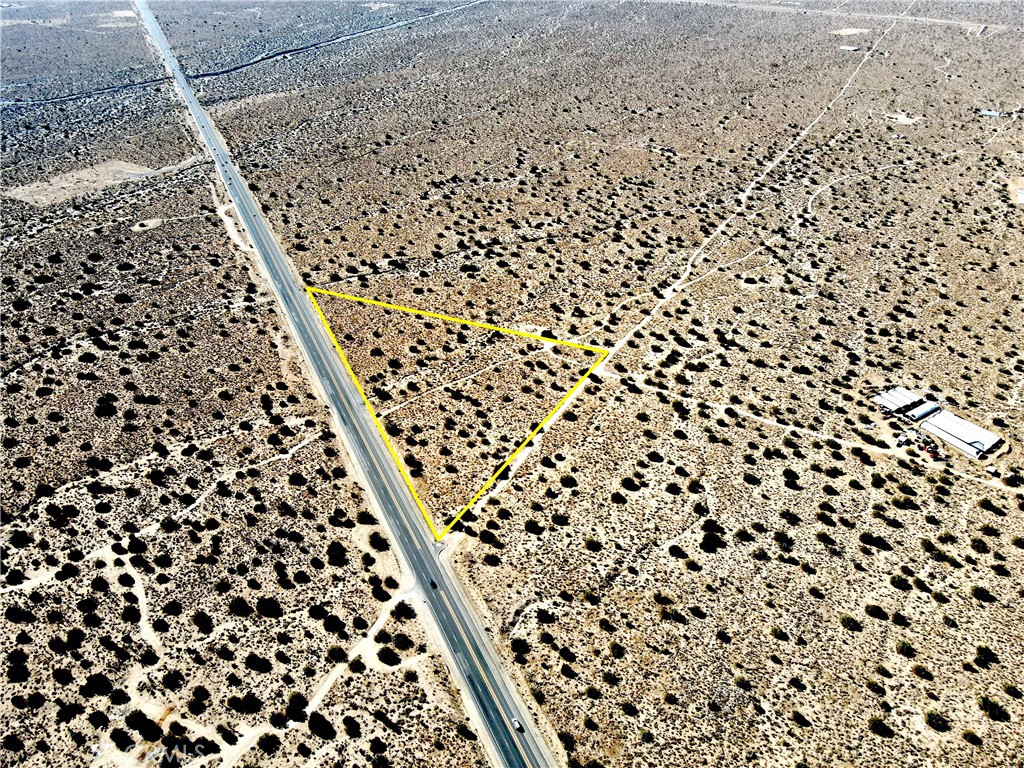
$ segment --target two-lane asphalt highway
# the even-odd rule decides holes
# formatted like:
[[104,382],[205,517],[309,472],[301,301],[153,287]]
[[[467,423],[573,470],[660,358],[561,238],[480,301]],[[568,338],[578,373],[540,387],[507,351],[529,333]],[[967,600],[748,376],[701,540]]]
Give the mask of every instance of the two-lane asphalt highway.
[[[444,646],[444,653],[472,718],[476,722],[491,758],[498,766],[537,768],[554,764],[543,740],[537,736],[526,709],[451,575],[437,558],[441,547],[434,540],[378,433],[310,301],[220,137],[204,111],[145,0],[135,0],[139,14],[187,106],[257,254],[259,265],[269,280],[313,378],[338,425],[356,473],[384,518],[400,562],[416,578]],[[522,723],[523,731],[514,728],[513,719]]]

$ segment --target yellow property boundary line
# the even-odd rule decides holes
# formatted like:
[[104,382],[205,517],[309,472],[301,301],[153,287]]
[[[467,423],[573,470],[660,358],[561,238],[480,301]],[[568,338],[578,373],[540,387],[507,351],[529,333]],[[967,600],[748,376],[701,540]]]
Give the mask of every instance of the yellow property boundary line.
[[[527,446],[604,360],[610,352],[606,349],[568,341],[563,341],[539,335],[451,316],[306,286],[306,291],[379,432],[417,505],[436,540],[440,541],[489,489]],[[450,322],[463,324],[501,333],[537,340],[547,344],[568,346],[597,354],[597,359],[576,383],[500,466],[496,471],[461,509],[450,523],[439,532],[419,496],[400,458],[340,345],[316,298],[317,294],[339,298],[359,303]]]

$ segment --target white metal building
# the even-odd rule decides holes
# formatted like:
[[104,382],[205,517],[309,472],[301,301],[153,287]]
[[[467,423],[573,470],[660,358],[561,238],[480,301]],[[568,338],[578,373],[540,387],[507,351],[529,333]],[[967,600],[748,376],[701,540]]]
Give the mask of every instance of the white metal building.
[[915,422],[920,421],[934,413],[940,409],[939,405],[931,401],[926,400],[921,404],[913,408],[906,413],[906,417]]
[[981,458],[1003,441],[999,435],[972,423],[946,410],[939,410],[933,416],[920,423],[920,429],[946,442],[972,457]]
[[897,386],[874,396],[871,400],[885,410],[895,413],[902,413],[918,405],[922,402],[923,398],[912,391],[900,386]]

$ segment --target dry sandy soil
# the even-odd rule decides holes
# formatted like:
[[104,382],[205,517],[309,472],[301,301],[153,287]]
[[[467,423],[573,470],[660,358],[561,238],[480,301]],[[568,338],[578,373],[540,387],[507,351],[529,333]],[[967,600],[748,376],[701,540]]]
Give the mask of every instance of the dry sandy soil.
[[[535,444],[515,474],[455,529],[452,557],[544,727],[556,733],[569,765],[1007,765],[1022,760],[1022,685],[1015,660],[1024,652],[1021,421],[1024,251],[1013,180],[1022,175],[1021,87],[1012,65],[1024,40],[1021,8],[1013,3],[870,2],[741,3],[483,3],[413,25],[205,79],[204,96],[304,280],[314,286],[613,348],[602,369]],[[868,402],[875,387],[899,383],[926,392],[1006,438],[1005,448],[983,464],[952,454],[944,463],[894,445],[899,426]],[[482,397],[491,378],[462,378],[463,346],[409,345],[417,331],[352,316],[334,326],[356,349],[379,347],[378,367],[400,354],[425,362],[424,382],[440,375],[467,397]],[[202,56],[204,72],[238,64],[174,7],[159,7],[184,55]],[[424,408],[405,429],[438,430],[438,412]],[[472,428],[484,415],[465,412],[452,429]],[[307,15],[328,14],[327,5],[307,4]],[[264,40],[262,56],[287,46]]]
[[58,175],[50,179],[8,189],[6,193],[9,197],[24,201],[40,207],[45,207],[98,191],[151,173],[152,169],[116,160],[101,163],[89,168]]

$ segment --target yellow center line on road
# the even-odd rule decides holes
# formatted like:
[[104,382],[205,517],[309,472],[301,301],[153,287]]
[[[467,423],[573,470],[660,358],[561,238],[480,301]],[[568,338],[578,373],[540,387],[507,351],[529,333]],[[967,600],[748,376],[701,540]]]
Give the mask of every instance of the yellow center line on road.
[[[507,703],[498,696],[491,684],[489,678],[484,669],[479,658],[475,656],[472,661],[479,674],[478,677],[483,684],[494,701],[500,701],[503,706]],[[457,619],[455,623],[457,630],[462,638],[463,642],[466,646],[470,646],[470,640],[465,631],[461,622]],[[442,592],[441,597],[453,618],[460,616],[455,612],[450,603],[446,592]],[[523,750],[518,740],[514,736],[511,740],[517,750],[524,758],[528,757]],[[505,713],[501,712],[504,718]]]

